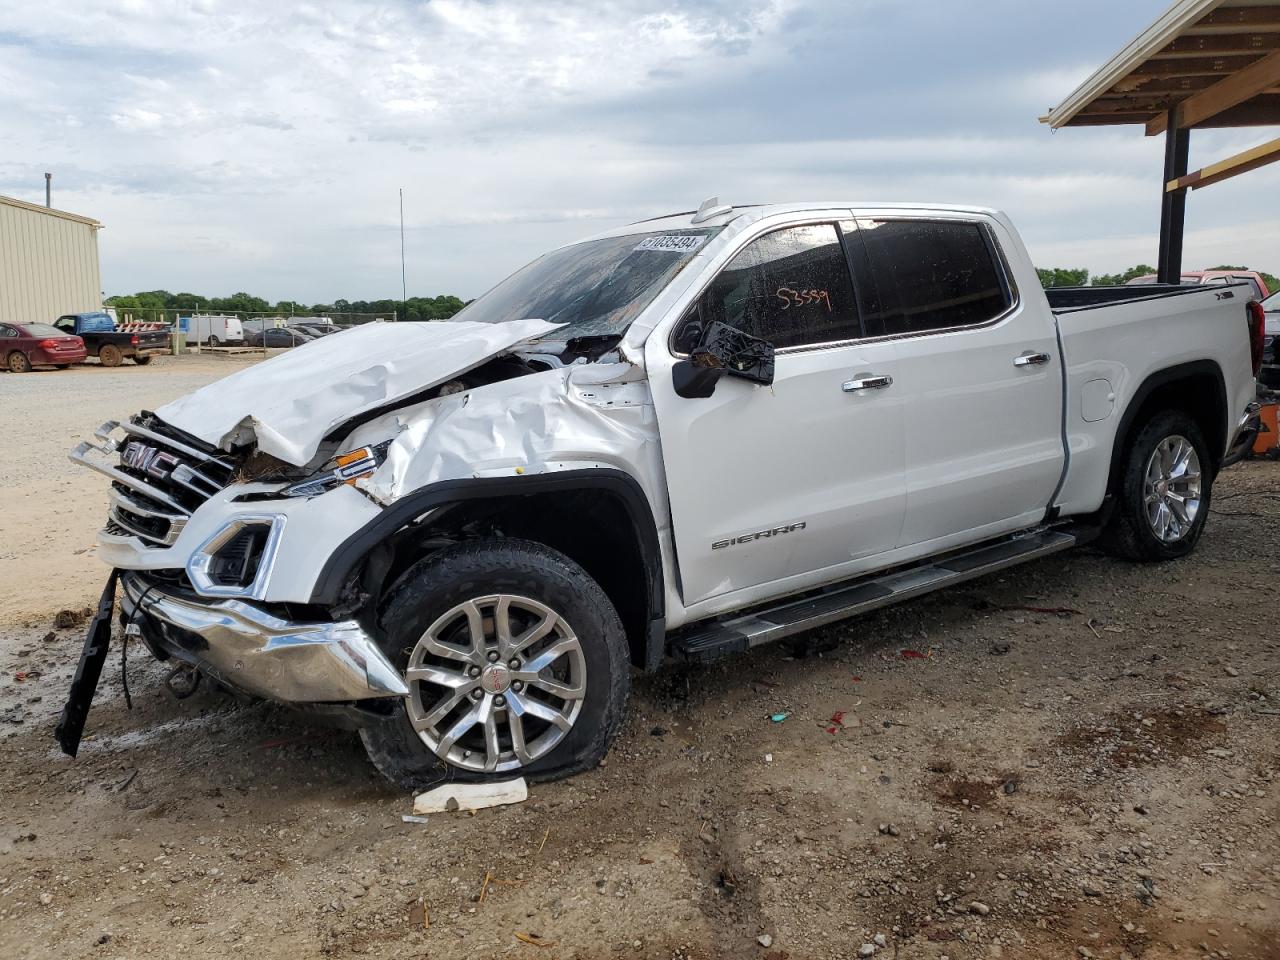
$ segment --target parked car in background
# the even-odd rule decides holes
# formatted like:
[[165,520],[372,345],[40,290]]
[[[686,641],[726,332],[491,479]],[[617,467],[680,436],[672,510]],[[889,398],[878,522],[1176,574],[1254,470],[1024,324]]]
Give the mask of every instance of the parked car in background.
[[88,354],[97,357],[103,366],[116,367],[126,358],[131,358],[139,365],[147,365],[155,355],[167,352],[169,347],[169,333],[167,329],[140,330],[120,330],[111,316],[104,311],[62,315],[53,324],[61,334],[79,337],[83,341]]
[[196,314],[186,318],[188,342],[204,346],[214,347],[245,344],[246,336],[242,321],[237,317],[221,315],[204,315]]
[[34,366],[52,366],[63,368],[85,361],[87,355],[84,341],[78,336],[68,334],[47,324],[0,324],[0,357],[6,369],[14,373],[30,372]]
[[[1188,271],[1181,274],[1181,284],[1186,285],[1247,283],[1252,286],[1252,299],[1262,300],[1271,293],[1263,276],[1255,271],[1232,271],[1214,270],[1212,271]],[[1154,284],[1158,281],[1156,275],[1146,275],[1128,281],[1128,285]]]
[[327,324],[320,322],[299,322],[290,324],[290,328],[303,331],[315,337],[321,337],[338,332],[341,328],[334,324]]
[[122,618],[154,654],[232,688],[353,722],[378,770],[410,789],[456,780],[564,776],[596,765],[621,727],[632,669],[653,670],[668,656],[708,661],[1093,541],[1132,561],[1169,561],[1192,552],[1206,526],[1216,474],[1250,448],[1258,431],[1255,380],[1263,344],[1263,309],[1241,289],[1088,287],[1045,290],[1011,221],[993,210],[919,205],[785,204],[734,208],[709,199],[700,210],[634,224],[546,253],[443,322],[371,323],[245,368],[166,405],[103,425],[70,456],[113,481],[112,509],[97,554],[112,572],[57,734],[74,756],[107,650],[117,581]]
[[1280,390],[1280,291],[1276,291],[1262,301],[1265,321],[1264,325],[1266,341],[1264,348],[1264,362],[1259,375],[1259,381],[1269,389]]
[[318,339],[315,335],[298,328],[269,327],[265,329],[249,335],[246,339],[247,345],[255,347],[293,347]]
[[320,317],[308,316],[306,317],[290,317],[284,325],[291,327],[303,327],[319,333],[329,333],[336,332],[341,328],[328,317]]

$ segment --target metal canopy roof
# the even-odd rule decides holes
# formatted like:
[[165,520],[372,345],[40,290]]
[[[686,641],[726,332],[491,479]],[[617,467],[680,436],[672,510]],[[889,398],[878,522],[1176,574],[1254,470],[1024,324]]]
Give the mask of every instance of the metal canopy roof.
[[1280,124],[1280,4],[1273,0],[1178,0],[1154,24],[1133,40],[1041,120],[1053,127],[1146,123],[1148,136],[1165,132],[1171,107],[1179,109],[1180,128],[1235,127]]

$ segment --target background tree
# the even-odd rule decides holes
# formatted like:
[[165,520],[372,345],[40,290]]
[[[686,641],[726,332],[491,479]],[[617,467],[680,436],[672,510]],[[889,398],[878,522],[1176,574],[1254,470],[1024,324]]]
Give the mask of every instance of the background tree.
[[1038,268],[1037,271],[1043,288],[1084,286],[1088,283],[1089,273],[1088,269],[1052,268]]
[[1136,278],[1149,275],[1153,275],[1157,272],[1155,268],[1146,264],[1141,264],[1116,274],[1105,274],[1094,276],[1092,283],[1097,286],[1112,286],[1123,285]]

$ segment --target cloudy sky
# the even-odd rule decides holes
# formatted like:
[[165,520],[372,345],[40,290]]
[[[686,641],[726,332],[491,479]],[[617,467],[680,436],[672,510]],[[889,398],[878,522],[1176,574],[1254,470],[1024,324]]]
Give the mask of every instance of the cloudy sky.
[[[409,293],[475,295],[544,248],[639,218],[693,207],[711,193],[731,202],[804,199],[926,200],[998,206],[1015,217],[1038,263],[1109,271],[1156,258],[1162,145],[1136,128],[1050,132],[1036,119],[1163,10],[1168,0],[706,0],[318,2],[53,0],[36,7],[0,3],[0,193],[42,203],[44,170],[53,170],[55,206],[101,219],[102,278],[108,294],[158,287],[224,295],[243,288],[273,300],[397,297],[400,279],[397,189],[405,188]],[[1236,261],[1280,273],[1279,166],[1191,195],[1186,266]],[[1193,168],[1278,134],[1256,129],[1194,134]]]

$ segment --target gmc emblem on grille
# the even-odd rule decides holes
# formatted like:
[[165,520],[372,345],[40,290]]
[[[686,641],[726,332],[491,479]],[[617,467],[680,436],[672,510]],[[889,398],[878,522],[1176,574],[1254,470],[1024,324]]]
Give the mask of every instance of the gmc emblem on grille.
[[121,457],[124,465],[159,479],[167,478],[180,461],[172,455],[136,441],[132,441],[124,447]]

